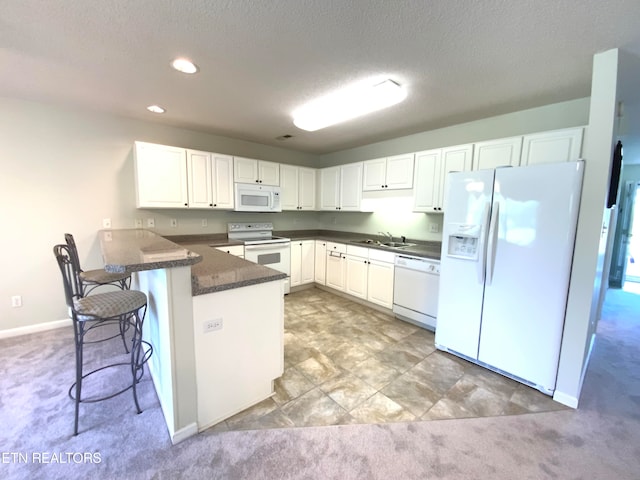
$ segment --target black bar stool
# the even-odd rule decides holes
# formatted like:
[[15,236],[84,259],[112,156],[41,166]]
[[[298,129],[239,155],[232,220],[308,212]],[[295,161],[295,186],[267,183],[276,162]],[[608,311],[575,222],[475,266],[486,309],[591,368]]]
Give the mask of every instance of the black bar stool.
[[113,285],[123,290],[127,290],[130,288],[131,278],[130,274],[109,273],[102,269],[83,271],[81,267],[77,247],[73,235],[69,233],[65,233],[65,240],[70,251],[72,260],[75,264],[75,268],[78,273],[80,278],[83,296],[88,294],[94,289],[100,286],[109,285]]
[[[143,292],[132,290],[114,291],[83,296],[84,291],[72,252],[68,245],[62,244],[54,246],[54,251],[63,279],[66,302],[71,314],[74,330],[76,369],[76,380],[69,390],[69,395],[75,402],[74,436],[78,434],[79,406],[81,402],[91,403],[109,399],[132,388],[134,401],[137,413],[142,413],[138,402],[136,386],[141,379],[144,372],[144,365],[152,354],[152,346],[147,342],[142,340],[142,328],[147,306],[147,297]],[[87,373],[83,373],[84,349],[86,344],[106,341],[120,335],[115,335],[92,342],[84,340],[87,334],[97,328],[115,324],[119,324],[121,334],[126,329],[133,328],[131,345],[129,362],[120,362],[102,366]],[[82,399],[82,382],[89,376],[109,368],[128,365],[131,373],[131,383],[120,390],[98,398]],[[124,330],[123,323],[127,326]]]

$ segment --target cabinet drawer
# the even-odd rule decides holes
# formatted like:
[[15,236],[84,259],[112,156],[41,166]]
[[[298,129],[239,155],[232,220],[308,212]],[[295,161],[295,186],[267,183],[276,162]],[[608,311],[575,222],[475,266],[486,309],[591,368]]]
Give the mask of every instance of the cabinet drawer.
[[388,263],[395,263],[395,254],[394,252],[375,249],[369,249],[369,259]]
[[341,243],[329,242],[327,242],[327,247],[326,245],[327,252],[332,252],[330,251],[341,253],[346,253],[346,245]]
[[352,245],[346,245],[346,252],[347,254],[360,257],[367,258],[369,257],[369,249],[365,247],[363,247]]
[[242,245],[231,245],[233,246],[228,246],[214,247],[218,250],[228,253],[232,255],[243,257],[244,255],[244,246]]

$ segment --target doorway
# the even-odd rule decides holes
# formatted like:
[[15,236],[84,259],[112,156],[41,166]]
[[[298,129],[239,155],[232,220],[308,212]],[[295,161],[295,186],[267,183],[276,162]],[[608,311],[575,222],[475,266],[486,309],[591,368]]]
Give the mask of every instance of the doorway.
[[620,253],[625,256],[623,257],[624,264],[622,280],[623,289],[635,293],[640,293],[640,196],[638,193],[640,189],[640,182],[628,182],[626,186],[625,197],[630,207],[622,214],[624,215],[622,229],[622,247]]

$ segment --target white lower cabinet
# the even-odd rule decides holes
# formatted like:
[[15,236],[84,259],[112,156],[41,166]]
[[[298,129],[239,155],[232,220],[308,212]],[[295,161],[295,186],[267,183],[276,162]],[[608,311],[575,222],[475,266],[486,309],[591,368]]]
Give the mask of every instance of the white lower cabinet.
[[315,262],[315,240],[306,240],[302,241],[291,241],[291,287],[307,284],[314,282]]
[[[356,297],[386,308],[391,309],[393,305],[394,264],[395,256],[393,252],[331,242],[326,242],[326,286],[330,287]],[[316,276],[319,268],[316,263]],[[316,241],[316,244],[325,243]]]
[[395,253],[370,249],[369,254],[368,275],[367,282],[368,286],[367,295],[367,300],[378,305],[391,309],[393,305],[394,271]]
[[326,259],[326,286],[336,289],[344,292],[346,284],[346,245],[332,242],[327,242]]
[[315,257],[314,280],[317,284],[326,285],[326,246],[327,242],[319,240],[315,240]]
[[346,280],[345,291],[349,294],[362,299],[367,299],[368,270],[369,254],[369,249],[357,246],[347,245],[346,264]]

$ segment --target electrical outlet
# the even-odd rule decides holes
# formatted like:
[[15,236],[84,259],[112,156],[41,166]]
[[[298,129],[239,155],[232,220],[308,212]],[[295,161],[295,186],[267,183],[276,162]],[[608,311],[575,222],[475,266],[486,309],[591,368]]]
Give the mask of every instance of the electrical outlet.
[[203,332],[206,333],[214,331],[221,330],[223,326],[223,322],[222,318],[206,321],[203,324]]
[[135,220],[135,228],[139,229],[143,227],[143,223],[142,219],[138,218],[136,219]]
[[207,219],[202,219],[201,222],[201,226],[203,227],[207,227],[208,224]]
[[176,228],[178,226],[178,222],[177,219],[173,218],[171,219],[170,220],[170,225],[172,228]]
[[437,233],[439,232],[439,228],[438,224],[431,223],[430,225],[429,223],[429,232],[433,233]]
[[147,218],[147,228],[155,228],[155,219],[153,218]]
[[109,218],[105,218],[102,220],[102,224],[103,228],[108,229],[110,229],[112,225],[111,223],[111,219]]
[[18,295],[11,297],[11,303],[12,307],[16,308],[17,307],[22,307],[22,297]]

